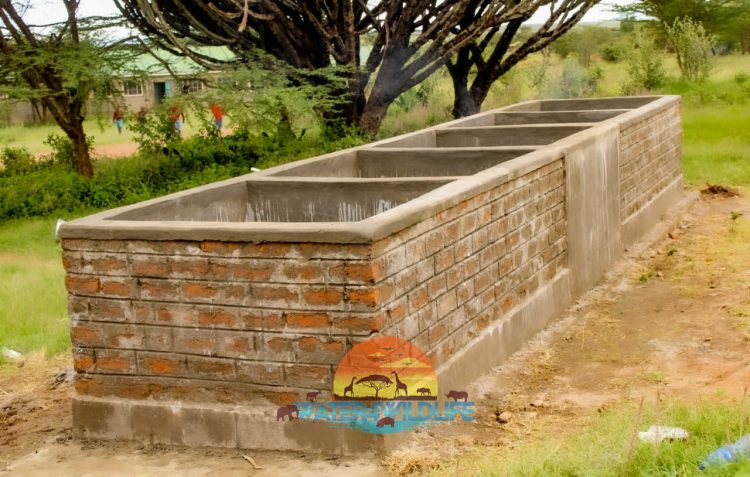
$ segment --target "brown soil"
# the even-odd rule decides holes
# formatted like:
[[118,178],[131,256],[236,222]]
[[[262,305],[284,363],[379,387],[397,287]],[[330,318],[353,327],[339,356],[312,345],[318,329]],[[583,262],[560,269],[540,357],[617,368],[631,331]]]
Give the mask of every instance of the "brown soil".
[[[632,253],[616,266],[605,281],[568,310],[567,315],[500,367],[468,387],[471,398],[477,401],[477,422],[434,428],[420,433],[411,449],[395,452],[386,462],[392,471],[403,474],[430,467],[438,455],[455,454],[487,445],[506,445],[516,439],[561,431],[591,410],[639,400],[640,396],[685,398],[713,395],[718,390],[729,396],[741,396],[750,381],[750,225],[750,199],[705,194],[672,229],[663,226],[655,246]],[[248,452],[263,469],[254,471],[237,450],[180,449],[124,443],[83,442],[70,437],[70,384],[54,385],[54,376],[68,365],[67,357],[50,360],[28,360],[23,368],[0,368],[0,470],[0,475],[50,475],[63,476],[98,475],[198,476],[209,475],[381,475],[386,471],[375,458],[330,458],[292,453]],[[509,410],[514,416],[509,424],[499,423],[499,414]]]
[[113,144],[96,146],[93,152],[94,157],[127,157],[136,153],[138,149],[138,145],[134,143],[125,143],[121,144]]

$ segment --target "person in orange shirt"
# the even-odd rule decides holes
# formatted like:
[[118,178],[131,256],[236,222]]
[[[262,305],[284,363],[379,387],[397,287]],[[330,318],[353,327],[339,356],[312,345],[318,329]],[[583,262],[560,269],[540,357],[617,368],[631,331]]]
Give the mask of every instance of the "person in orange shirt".
[[211,112],[212,110],[214,128],[218,131],[219,135],[221,135],[223,124],[223,109],[221,104],[217,102],[214,102],[211,107]]

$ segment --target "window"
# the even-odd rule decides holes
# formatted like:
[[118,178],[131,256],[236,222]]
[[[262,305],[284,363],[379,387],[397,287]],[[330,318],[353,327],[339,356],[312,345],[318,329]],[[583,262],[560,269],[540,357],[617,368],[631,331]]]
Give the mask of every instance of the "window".
[[124,81],[123,84],[123,94],[126,96],[139,96],[143,95],[143,87],[142,82],[138,81]]
[[202,81],[197,79],[187,80],[183,81],[182,88],[182,93],[194,93],[202,91],[204,89],[204,85]]

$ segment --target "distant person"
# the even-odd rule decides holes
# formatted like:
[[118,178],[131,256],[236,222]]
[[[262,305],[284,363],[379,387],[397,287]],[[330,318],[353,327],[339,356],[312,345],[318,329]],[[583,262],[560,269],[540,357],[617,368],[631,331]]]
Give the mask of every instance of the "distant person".
[[116,107],[113,115],[113,121],[115,124],[117,128],[119,134],[122,134],[123,129],[124,125],[124,114],[121,108],[117,108]]
[[177,105],[172,105],[169,110],[169,118],[174,124],[174,129],[178,136],[181,136],[182,128],[183,124],[185,121],[185,117],[184,113],[181,108]]
[[217,102],[214,102],[211,107],[213,118],[214,129],[221,135],[221,133],[223,126],[223,108],[221,104]]

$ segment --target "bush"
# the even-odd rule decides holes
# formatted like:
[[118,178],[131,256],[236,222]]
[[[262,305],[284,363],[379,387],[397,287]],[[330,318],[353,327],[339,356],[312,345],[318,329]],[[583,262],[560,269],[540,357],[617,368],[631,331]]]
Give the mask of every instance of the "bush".
[[[72,169],[75,156],[74,154],[72,141],[68,138],[64,136],[50,133],[43,143],[51,148],[52,152],[47,159],[50,162]],[[87,145],[90,151],[92,149],[94,138],[91,136],[87,136],[86,139]]]
[[603,60],[607,62],[614,63],[621,61],[626,57],[626,47],[622,44],[618,44],[620,43],[606,46],[601,51],[601,55]]
[[700,22],[685,17],[675,19],[672,25],[665,25],[668,43],[676,55],[679,68],[684,78],[691,81],[702,81],[708,77],[712,66],[711,61],[712,47],[716,40],[714,36],[708,33]]
[[90,179],[79,176],[62,162],[46,162],[23,174],[4,174],[0,176],[0,221],[14,218],[49,215],[54,213],[117,207],[191,187],[248,173],[262,155],[270,152],[262,140],[249,137],[228,136],[222,139],[196,137],[173,145],[172,149],[157,153],[144,152],[128,158],[97,161],[95,175]]
[[12,176],[26,174],[36,169],[36,166],[33,155],[25,148],[17,148],[5,147],[0,153],[0,161],[3,165],[3,174]]
[[564,64],[560,77],[556,81],[552,81],[545,90],[544,97],[559,98],[575,98],[591,96],[596,93],[599,84],[602,78],[603,72],[599,67],[587,68],[582,67],[578,62],[571,60],[567,60]]
[[666,75],[661,57],[652,38],[645,33],[642,29],[636,28],[634,35],[633,44],[630,50],[627,54],[628,72],[628,81],[623,87],[624,94],[630,95],[640,93],[646,91],[651,91],[664,85],[666,81]]
[[733,79],[736,84],[740,86],[744,86],[749,83],[750,83],[750,76],[748,73],[744,72],[739,72],[734,75]]

